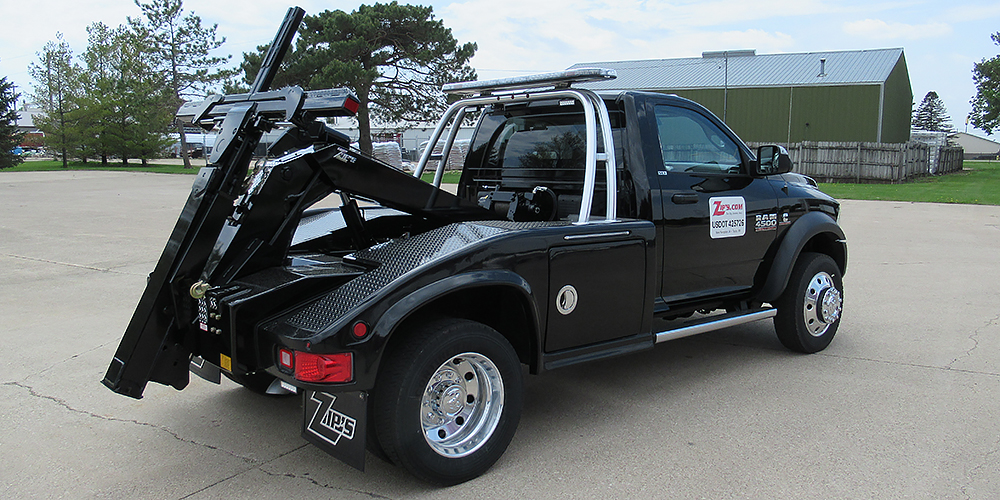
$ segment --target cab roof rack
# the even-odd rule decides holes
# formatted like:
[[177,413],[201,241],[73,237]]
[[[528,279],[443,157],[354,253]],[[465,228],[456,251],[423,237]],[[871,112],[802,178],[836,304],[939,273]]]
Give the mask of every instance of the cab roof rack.
[[570,70],[506,78],[445,84],[441,89],[446,93],[464,95],[489,95],[496,91],[513,91],[544,88],[564,89],[569,88],[572,84],[578,83],[616,79],[617,75],[615,70],[599,68],[581,68]]

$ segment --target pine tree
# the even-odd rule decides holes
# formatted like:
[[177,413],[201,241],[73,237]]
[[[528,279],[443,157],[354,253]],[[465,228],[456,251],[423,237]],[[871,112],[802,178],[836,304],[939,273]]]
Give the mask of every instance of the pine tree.
[[918,130],[944,132],[955,132],[945,106],[943,102],[935,91],[930,91],[926,95],[912,117],[912,128]]
[[19,96],[15,91],[13,84],[7,81],[6,76],[0,78],[0,169],[16,166],[24,160],[21,156],[12,151],[20,145],[24,136],[23,132],[18,131],[17,124],[18,114],[16,110],[16,102]]
[[45,134],[45,145],[57,152],[62,157],[63,167],[68,165],[69,154],[77,154],[76,150],[80,144],[79,116],[81,112],[76,100],[79,95],[79,85],[80,67],[73,63],[73,55],[68,43],[64,40],[61,33],[57,33],[57,42],[49,41],[39,54],[39,62],[29,64],[29,72],[35,81],[33,99],[43,110],[44,115],[36,117],[35,123]]
[[[359,148],[366,153],[372,152],[371,121],[373,117],[385,123],[402,122],[422,122],[434,119],[447,107],[447,99],[440,89],[442,84],[456,81],[475,80],[475,70],[468,64],[477,47],[475,43],[459,44],[440,19],[435,18],[432,7],[399,4],[394,1],[387,4],[361,5],[355,12],[329,11],[305,17],[298,44],[294,51],[289,51],[273,86],[298,85],[306,89],[348,87],[361,101],[357,116],[359,131]],[[244,53],[245,60],[241,67],[246,73],[246,82],[253,82],[268,47],[263,45],[256,53]]]
[[149,159],[167,145],[164,136],[173,117],[166,104],[169,96],[163,75],[152,67],[152,54],[147,45],[148,33],[141,28],[137,30],[124,26],[112,29],[99,22],[88,27],[89,40],[87,50],[83,55],[87,70],[82,78],[83,96],[80,106],[86,110],[85,118],[90,132],[84,143],[106,164],[109,155],[118,155],[125,164],[130,158]]
[[81,81],[82,95],[79,102],[84,111],[81,118],[85,126],[90,132],[83,142],[84,158],[91,157],[100,158],[102,164],[107,164],[110,156],[118,154],[120,150],[116,143],[111,123],[115,107],[115,78],[113,67],[116,55],[112,41],[112,30],[102,23],[95,23],[87,28],[88,36],[88,46],[82,57],[87,68],[82,74]]

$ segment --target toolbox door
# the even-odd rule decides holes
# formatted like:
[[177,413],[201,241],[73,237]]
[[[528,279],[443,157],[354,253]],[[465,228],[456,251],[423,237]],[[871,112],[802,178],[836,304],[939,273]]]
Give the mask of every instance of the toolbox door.
[[644,240],[610,241],[553,247],[549,251],[549,297],[545,351],[552,352],[635,335],[640,331],[643,315],[646,268],[646,250]]

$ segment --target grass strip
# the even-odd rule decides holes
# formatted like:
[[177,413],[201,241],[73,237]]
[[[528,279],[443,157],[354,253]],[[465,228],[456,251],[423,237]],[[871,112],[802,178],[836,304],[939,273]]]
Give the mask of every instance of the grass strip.
[[62,161],[42,160],[24,162],[14,167],[0,170],[0,174],[6,172],[66,171],[104,171],[127,172],[139,172],[173,174],[196,174],[200,167],[186,169],[181,165],[171,165],[150,163],[147,167],[135,162],[125,165],[111,163],[105,166],[98,162],[69,162],[67,167],[63,167]]
[[900,201],[969,204],[1000,205],[1000,161],[965,161],[963,171],[937,176],[924,177],[912,182],[900,184],[870,184],[820,183],[820,189],[838,199]]
[[[915,181],[901,184],[874,184],[820,183],[820,189],[838,199],[922,202],[994,205],[1000,205],[1000,161],[965,161],[963,171],[944,175],[923,177]],[[182,165],[167,165],[151,163],[147,167],[140,164],[121,165],[109,164],[72,162],[65,169],[61,162],[44,160],[24,162],[16,167],[0,170],[0,175],[4,172],[55,171],[75,170],[121,171],[173,174],[196,174],[200,168],[185,169]],[[457,184],[462,172],[445,172],[442,183]],[[429,183],[433,180],[433,171],[423,174],[422,179]]]

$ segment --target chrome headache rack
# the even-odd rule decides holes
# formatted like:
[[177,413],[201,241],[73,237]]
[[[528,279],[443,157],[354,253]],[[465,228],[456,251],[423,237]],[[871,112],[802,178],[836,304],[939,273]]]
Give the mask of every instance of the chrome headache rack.
[[[436,145],[447,127],[451,124],[433,180],[434,187],[440,186],[449,155],[463,121],[468,113],[478,111],[483,107],[495,104],[513,104],[546,99],[573,99],[582,105],[585,117],[586,137],[585,175],[580,212],[577,224],[589,223],[594,193],[598,162],[604,162],[607,187],[607,193],[605,221],[616,221],[617,193],[613,186],[617,185],[615,156],[609,114],[604,102],[595,92],[585,89],[571,88],[572,84],[613,79],[617,76],[614,70],[595,68],[581,68],[565,71],[507,78],[446,84],[441,88],[445,93],[466,96],[451,105],[442,117],[429,140],[414,172],[414,176],[419,178],[423,173]],[[602,140],[598,142],[598,129]]]

